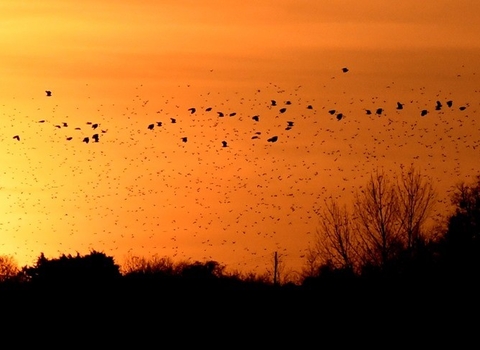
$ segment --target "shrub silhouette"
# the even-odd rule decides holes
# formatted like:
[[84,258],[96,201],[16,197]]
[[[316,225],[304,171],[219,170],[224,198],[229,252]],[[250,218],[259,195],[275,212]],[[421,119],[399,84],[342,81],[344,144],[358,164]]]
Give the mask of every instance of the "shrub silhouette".
[[31,267],[24,267],[23,272],[29,282],[36,284],[48,284],[61,285],[102,283],[103,284],[108,283],[113,281],[121,276],[119,266],[115,264],[114,259],[101,252],[92,251],[88,254],[83,256],[78,253],[76,256],[62,254],[59,258],[47,259],[42,252],[35,265]]

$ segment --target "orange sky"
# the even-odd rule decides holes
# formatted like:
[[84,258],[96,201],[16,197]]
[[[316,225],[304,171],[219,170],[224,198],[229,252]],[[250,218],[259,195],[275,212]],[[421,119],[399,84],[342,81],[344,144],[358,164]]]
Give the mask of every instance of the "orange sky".
[[[449,188],[460,180],[470,181],[478,172],[480,126],[476,120],[479,103],[480,25],[476,17],[480,10],[479,1],[404,1],[394,4],[383,1],[221,1],[93,1],[71,2],[47,0],[37,4],[30,1],[0,1],[0,103],[1,107],[0,150],[0,254],[14,255],[21,265],[32,264],[41,252],[52,257],[95,249],[114,255],[119,264],[128,254],[198,260],[214,259],[233,269],[262,272],[273,265],[273,253],[278,250],[287,270],[299,271],[319,223],[315,213],[331,195],[348,203],[352,191],[366,183],[370,171],[380,165],[393,173],[412,163],[433,179],[443,201]],[[454,100],[454,108],[435,111],[435,101]],[[382,116],[366,116],[365,109],[385,108]],[[346,115],[340,122],[327,112],[331,108]],[[81,141],[97,132],[101,135],[98,143]],[[397,100],[406,104],[403,111],[395,110]],[[164,124],[149,131],[148,125],[159,121]],[[428,116],[420,118],[420,109],[430,109]],[[292,130],[285,130],[288,120],[295,122]],[[275,143],[265,141],[272,136],[279,136]],[[88,122],[100,124],[95,131]],[[45,90],[52,90],[52,97],[46,97]],[[259,114],[259,123],[250,118]],[[274,98],[279,106],[269,105]],[[196,107],[194,115],[187,110]]]

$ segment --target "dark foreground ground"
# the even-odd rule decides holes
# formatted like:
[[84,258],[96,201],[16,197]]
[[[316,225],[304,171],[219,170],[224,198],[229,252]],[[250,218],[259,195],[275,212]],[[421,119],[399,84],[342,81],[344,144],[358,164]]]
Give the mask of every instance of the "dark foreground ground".
[[97,286],[36,286],[5,288],[0,292],[1,303],[2,332],[4,339],[15,339],[16,344],[44,344],[52,348],[111,348],[115,347],[140,349],[196,347],[248,348],[289,346],[298,349],[313,347],[342,349],[350,346],[389,349],[447,346],[458,348],[478,348],[480,337],[479,289],[475,283],[452,285],[446,283],[401,285],[395,284],[381,284],[358,286],[341,286],[309,289],[291,286],[283,288],[221,288],[217,286],[187,284],[175,287],[152,284],[120,284]]

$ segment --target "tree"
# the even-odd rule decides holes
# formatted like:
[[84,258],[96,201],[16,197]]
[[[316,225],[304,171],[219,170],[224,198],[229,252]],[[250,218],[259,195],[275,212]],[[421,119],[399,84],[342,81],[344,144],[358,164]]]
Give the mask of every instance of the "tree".
[[436,197],[436,193],[430,180],[428,180],[418,171],[411,166],[406,173],[402,172],[401,176],[397,184],[397,193],[399,218],[401,222],[403,239],[407,252],[412,253],[423,245],[425,238],[425,231],[424,227],[428,219],[433,211]]
[[473,183],[469,184],[463,181],[457,184],[451,199],[455,209],[453,215],[449,218],[447,230],[441,241],[441,254],[443,261],[448,269],[452,272],[456,274],[464,273],[468,274],[480,272],[480,176],[479,174]]
[[4,282],[9,280],[17,276],[20,270],[16,261],[12,256],[2,255],[0,255],[0,282]]
[[119,266],[115,263],[113,258],[105,255],[104,253],[92,250],[89,254],[82,256],[78,252],[76,256],[62,254],[59,258],[48,259],[42,252],[37,261],[33,267],[24,267],[23,272],[31,282],[37,282],[53,284],[71,284],[100,283],[110,282],[120,276]]
[[365,187],[360,188],[355,194],[353,201],[353,215],[349,214],[346,206],[341,206],[334,200],[325,203],[325,207],[319,212],[320,224],[315,243],[308,255],[308,266],[306,272],[312,271],[315,265],[317,275],[320,270],[331,275],[336,270],[347,272],[365,272],[369,270],[399,272],[408,268],[413,271],[412,266],[431,253],[426,247],[429,233],[426,226],[434,207],[436,195],[430,180],[412,167],[406,171],[402,171],[395,181],[382,170],[376,170],[370,177]]
[[388,262],[394,259],[402,248],[401,231],[402,227],[399,210],[399,201],[396,188],[383,170],[377,170],[370,178],[364,190],[357,191],[355,195],[354,206],[354,215],[356,227],[361,243],[362,257],[365,265],[383,268],[387,266]]
[[308,260],[317,265],[317,273],[320,266],[328,266],[335,269],[341,269],[354,271],[357,266],[357,249],[358,242],[353,232],[350,215],[345,205],[341,208],[336,200],[332,199],[329,202],[325,201],[325,206],[323,210],[318,213],[319,217],[320,227],[316,232],[316,238],[313,249],[309,249]]

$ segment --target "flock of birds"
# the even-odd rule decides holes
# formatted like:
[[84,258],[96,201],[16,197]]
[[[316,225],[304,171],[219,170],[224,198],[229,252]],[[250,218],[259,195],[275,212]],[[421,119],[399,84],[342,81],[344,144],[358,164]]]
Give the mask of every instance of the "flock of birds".
[[[399,168],[415,163],[438,184],[448,187],[458,178],[478,171],[472,161],[480,144],[480,126],[475,119],[477,105],[447,93],[437,93],[430,97],[423,89],[412,92],[422,97],[403,101],[389,101],[374,97],[369,100],[353,97],[346,102],[305,97],[301,86],[288,90],[273,83],[246,96],[234,93],[223,98],[210,93],[192,97],[187,106],[175,100],[175,96],[147,98],[140,91],[126,108],[103,106],[86,120],[80,109],[76,116],[60,115],[55,104],[40,116],[28,116],[34,122],[28,124],[23,116],[9,116],[12,125],[25,125],[23,132],[14,132],[14,143],[4,149],[4,156],[11,160],[23,157],[25,165],[10,162],[4,173],[4,179],[31,189],[7,195],[7,215],[20,210],[25,219],[2,224],[7,239],[17,242],[13,249],[20,251],[29,245],[32,260],[42,251],[57,249],[59,253],[89,248],[111,252],[121,258],[126,254],[171,256],[177,258],[214,259],[234,268],[252,270],[272,267],[272,251],[278,251],[286,266],[303,264],[317,227],[317,213],[328,199],[348,199],[366,183],[372,170],[379,166],[389,167],[392,176]],[[57,94],[47,89],[45,98],[55,101]],[[31,231],[41,232],[31,241]],[[352,74],[345,66],[341,74]],[[77,147],[76,141],[90,146]],[[27,217],[36,218],[29,223]]]

